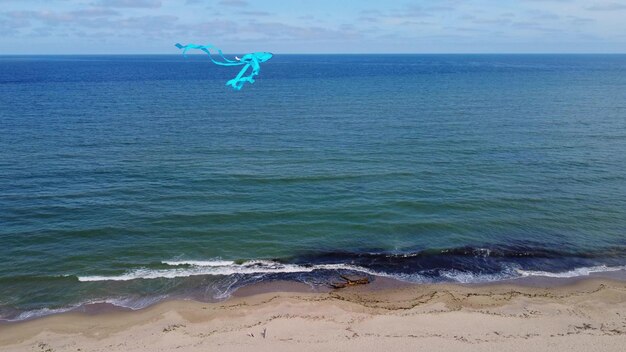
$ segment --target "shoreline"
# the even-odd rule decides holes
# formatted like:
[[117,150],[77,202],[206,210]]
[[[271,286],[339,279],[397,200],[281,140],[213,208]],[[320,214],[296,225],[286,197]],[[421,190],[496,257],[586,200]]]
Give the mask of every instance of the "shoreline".
[[[335,291],[328,283],[324,285],[320,284],[314,285],[287,279],[277,279],[279,280],[258,281],[243,286],[236,289],[226,297],[221,299],[204,300],[192,295],[184,297],[179,296],[167,297],[160,299],[156,299],[150,303],[137,308],[104,301],[78,303],[72,307],[50,309],[59,311],[43,314],[37,314],[21,319],[0,319],[0,326],[17,324],[54,316],[75,313],[83,313],[89,315],[95,315],[103,313],[123,311],[128,312],[138,312],[165,303],[175,301],[190,301],[208,304],[219,304],[238,298],[244,298],[267,293],[312,293],[316,294],[329,293]],[[460,282],[420,283],[405,281],[396,278],[364,274],[372,279],[368,284],[360,285],[355,289],[374,292],[384,290],[393,290],[402,288],[426,286],[426,287],[449,286],[469,287],[510,286],[548,288],[571,285],[583,281],[598,279],[626,282],[626,269],[598,272],[592,272],[586,275],[575,276],[571,277],[537,276],[520,277],[493,281],[464,283]]]
[[[253,347],[262,350],[361,350],[378,346],[376,350],[393,347],[398,350],[419,350],[431,345],[463,350],[493,345],[506,350],[528,350],[530,343],[545,347],[547,343],[573,350],[587,350],[600,343],[604,351],[620,350],[626,342],[626,281],[621,277],[607,278],[603,275],[535,282],[513,283],[405,285],[376,279],[372,284],[322,292],[305,292],[307,285],[290,282],[265,282],[242,288],[225,301],[211,303],[188,300],[167,300],[139,310],[107,309],[88,311],[74,311],[0,325],[0,347],[8,352],[37,349],[55,351],[73,350],[144,351],[177,347],[190,351],[213,349],[239,350]],[[265,338],[260,337],[265,330]]]

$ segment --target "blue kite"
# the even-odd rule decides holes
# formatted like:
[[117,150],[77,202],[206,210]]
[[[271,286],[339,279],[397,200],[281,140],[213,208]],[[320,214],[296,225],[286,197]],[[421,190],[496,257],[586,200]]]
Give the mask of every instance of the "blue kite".
[[[273,54],[268,52],[257,52],[243,55],[241,58],[235,57],[236,61],[230,60],[225,57],[220,49],[218,49],[211,45],[198,45],[194,44],[182,45],[177,42],[176,47],[183,50],[183,54],[186,58],[186,52],[190,49],[198,49],[203,51],[208,54],[211,61],[215,64],[222,66],[244,66],[236,77],[228,81],[225,85],[229,85],[236,90],[241,90],[243,86],[246,82],[253,83],[255,82],[254,77],[260,74],[260,63],[266,62],[272,58]],[[213,49],[217,50],[219,57],[224,61],[218,61],[214,59],[209,49]],[[245,75],[249,69],[252,71]]]

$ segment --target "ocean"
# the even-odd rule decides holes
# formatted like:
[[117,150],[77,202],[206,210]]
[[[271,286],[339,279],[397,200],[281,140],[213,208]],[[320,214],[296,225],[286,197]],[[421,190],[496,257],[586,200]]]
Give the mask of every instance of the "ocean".
[[323,287],[343,273],[392,278],[417,284],[443,282],[480,283],[534,276],[569,277],[626,268],[626,55],[278,55],[263,65],[255,83],[235,92],[224,85],[239,70],[212,65],[205,56],[156,55],[152,56],[0,56],[0,320],[15,321],[101,302],[136,309],[168,298],[221,300],[242,286],[261,281],[290,280]]

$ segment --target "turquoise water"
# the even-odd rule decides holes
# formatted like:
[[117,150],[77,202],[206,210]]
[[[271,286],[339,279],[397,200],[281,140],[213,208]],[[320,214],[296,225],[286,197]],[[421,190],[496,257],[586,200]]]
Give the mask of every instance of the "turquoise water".
[[173,56],[0,57],[0,319],[19,319],[100,301],[138,308],[167,297],[223,298],[239,286],[261,280],[292,279],[320,286],[344,270],[387,276],[420,283],[438,281],[479,282],[534,275],[570,276],[623,267],[626,258],[626,55],[573,55],[278,55],[265,65],[255,84],[235,93],[222,85],[234,72],[211,65],[203,56],[185,58]]

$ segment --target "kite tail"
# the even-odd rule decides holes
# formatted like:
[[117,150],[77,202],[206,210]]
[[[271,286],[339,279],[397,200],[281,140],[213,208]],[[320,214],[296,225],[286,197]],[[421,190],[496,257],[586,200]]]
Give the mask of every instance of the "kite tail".
[[[208,54],[210,60],[215,64],[223,66],[239,66],[245,64],[240,62],[230,60],[225,57],[220,49],[215,48],[211,45],[200,45],[192,44],[184,45],[177,43],[174,45],[178,48],[183,50],[183,55],[186,56],[186,52],[190,49],[198,49]],[[213,57],[210,51],[211,48],[217,49],[219,55],[225,62],[216,61]]]
[[235,61],[228,59],[225,57],[224,56],[221,50],[219,49],[217,49],[218,52],[221,58],[225,61],[229,63],[240,63],[237,61]]

